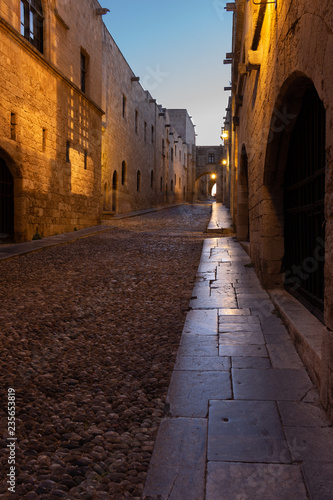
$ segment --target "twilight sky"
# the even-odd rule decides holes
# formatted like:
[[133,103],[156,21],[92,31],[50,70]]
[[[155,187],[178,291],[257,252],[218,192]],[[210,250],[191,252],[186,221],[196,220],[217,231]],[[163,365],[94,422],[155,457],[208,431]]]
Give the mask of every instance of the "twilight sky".
[[222,65],[226,52],[231,52],[231,39],[232,13],[226,12],[224,8],[226,0],[169,0],[164,2],[160,0],[100,0],[101,6],[111,10],[103,19],[113,37],[135,74],[140,77],[140,82],[144,88],[150,92],[157,102],[167,108],[186,108],[191,116],[196,127],[198,145],[210,145],[221,144],[220,131],[229,93],[223,90],[224,86],[228,86],[230,79],[230,65]]

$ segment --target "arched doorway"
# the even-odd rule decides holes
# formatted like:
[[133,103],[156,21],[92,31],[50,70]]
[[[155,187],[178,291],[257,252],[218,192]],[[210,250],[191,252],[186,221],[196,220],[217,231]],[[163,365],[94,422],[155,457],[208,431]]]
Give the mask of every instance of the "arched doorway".
[[117,211],[117,200],[118,182],[118,176],[117,171],[114,171],[113,175],[112,184],[112,211],[115,212]]
[[324,106],[313,86],[304,93],[303,103],[290,139],[284,182],[284,246],[285,252],[284,259],[285,281],[286,288],[298,297],[302,302],[306,301],[310,307],[323,312],[324,306],[324,265],[325,219],[324,209],[325,189],[325,133],[326,123]]
[[237,236],[238,240],[243,241],[250,241],[249,224],[249,198],[248,175],[248,159],[245,146],[243,145],[241,153],[237,189]]
[[103,211],[106,211],[107,209],[108,192],[108,188],[107,183],[104,184],[103,195]]
[[[325,110],[312,81],[303,75],[294,72],[282,87],[273,112],[265,163],[262,209],[261,216],[262,244],[260,250],[261,267],[260,271],[263,284],[268,288],[281,284],[319,318],[323,321],[324,296],[324,252],[325,230],[324,204],[325,192],[325,135],[326,123]],[[255,253],[257,248],[251,248],[251,252]]]
[[8,168],[6,163],[4,159],[0,158],[0,240],[2,241],[13,238],[14,232],[14,180],[12,175]]

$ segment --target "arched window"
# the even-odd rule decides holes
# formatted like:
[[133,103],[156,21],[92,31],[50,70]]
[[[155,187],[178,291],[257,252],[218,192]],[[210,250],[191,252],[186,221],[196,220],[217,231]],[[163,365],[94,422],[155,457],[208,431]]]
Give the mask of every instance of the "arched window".
[[21,0],[21,34],[39,51],[43,54],[43,14],[42,9],[41,0]]
[[122,182],[121,180],[123,186],[124,185],[125,185],[127,181],[127,170],[126,163],[124,160],[122,163],[122,178],[121,176]]
[[141,189],[141,173],[138,169],[137,174],[137,191],[139,192]]

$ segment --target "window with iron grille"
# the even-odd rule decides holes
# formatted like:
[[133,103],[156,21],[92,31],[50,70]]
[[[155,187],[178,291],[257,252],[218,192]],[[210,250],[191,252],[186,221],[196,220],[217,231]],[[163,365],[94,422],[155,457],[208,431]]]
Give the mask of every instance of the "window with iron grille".
[[43,53],[43,15],[41,1],[39,0],[21,0],[21,33],[39,52]]
[[285,234],[285,254],[284,259],[285,281],[286,288],[299,298],[306,305],[310,304],[313,311],[319,318],[324,306],[325,222],[324,202],[325,194],[325,133],[326,125],[325,108],[313,86],[304,95],[302,108],[297,119],[290,141],[284,184]]

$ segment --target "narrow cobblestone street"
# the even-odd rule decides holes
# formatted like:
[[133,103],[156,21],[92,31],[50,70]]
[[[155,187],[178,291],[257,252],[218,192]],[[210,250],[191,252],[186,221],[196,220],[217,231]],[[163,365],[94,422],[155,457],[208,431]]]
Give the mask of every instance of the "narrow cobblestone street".
[[[182,206],[129,219],[110,221],[111,230],[63,245],[0,262],[1,380],[1,481],[0,498],[49,499],[60,498],[107,499],[140,498],[142,493],[157,431],[165,410],[165,400],[194,283],[211,208],[209,204]],[[6,494],[8,466],[6,398],[8,387],[16,390],[16,494]]]

